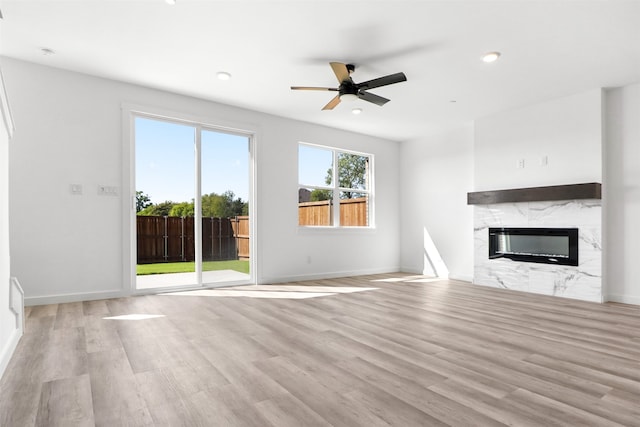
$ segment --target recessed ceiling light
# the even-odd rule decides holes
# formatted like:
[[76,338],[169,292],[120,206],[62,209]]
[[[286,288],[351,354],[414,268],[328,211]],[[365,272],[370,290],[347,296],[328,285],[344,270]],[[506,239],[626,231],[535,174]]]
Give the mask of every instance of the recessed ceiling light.
[[489,53],[485,53],[482,57],[482,61],[486,63],[488,63],[495,62],[500,56],[501,55],[500,52],[487,52]]
[[363,109],[361,108],[353,108],[352,110],[352,114],[357,115],[361,114],[363,111]]
[[165,0],[165,3],[170,5],[174,5],[176,4],[176,0]]
[[55,53],[52,49],[48,48],[41,48],[40,51],[44,56],[50,56],[55,54]]
[[216,75],[219,80],[230,80],[231,78],[231,74],[227,72],[221,71],[222,72],[218,72]]

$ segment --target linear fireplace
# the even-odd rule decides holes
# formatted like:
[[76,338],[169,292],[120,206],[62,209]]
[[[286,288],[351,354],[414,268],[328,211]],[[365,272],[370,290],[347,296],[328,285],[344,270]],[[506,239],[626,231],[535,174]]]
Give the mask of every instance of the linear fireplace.
[[517,261],[563,265],[578,266],[578,228],[489,228],[489,259],[508,258]]

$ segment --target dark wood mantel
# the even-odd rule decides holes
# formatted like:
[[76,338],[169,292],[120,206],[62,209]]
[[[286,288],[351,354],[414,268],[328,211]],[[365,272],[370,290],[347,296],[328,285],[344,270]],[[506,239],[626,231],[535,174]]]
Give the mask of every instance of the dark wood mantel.
[[583,199],[601,199],[601,183],[584,183],[578,184],[523,188],[491,191],[472,192],[468,193],[468,200],[467,204],[471,205],[480,204],[490,204],[520,202],[549,201]]

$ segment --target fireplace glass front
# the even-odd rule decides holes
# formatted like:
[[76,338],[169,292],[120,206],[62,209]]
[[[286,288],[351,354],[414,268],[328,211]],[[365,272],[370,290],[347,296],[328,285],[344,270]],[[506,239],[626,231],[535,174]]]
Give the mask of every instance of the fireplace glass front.
[[489,228],[489,259],[509,258],[517,261],[578,266],[578,228]]

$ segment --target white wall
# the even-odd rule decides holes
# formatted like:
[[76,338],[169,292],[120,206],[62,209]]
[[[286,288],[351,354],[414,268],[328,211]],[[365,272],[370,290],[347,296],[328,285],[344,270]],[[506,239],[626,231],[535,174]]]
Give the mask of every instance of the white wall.
[[[531,203],[480,205],[475,207],[476,245],[474,283],[597,301],[603,301],[602,220],[600,200],[545,203]],[[590,91],[496,114],[475,121],[475,140],[474,187],[478,191],[595,182],[602,182],[602,121],[602,90],[596,89]],[[492,226],[576,227],[580,228],[580,266],[561,268],[491,260],[487,263],[487,227]],[[518,160],[524,160],[524,167],[519,167]],[[539,212],[551,212],[542,216]],[[544,157],[548,164],[541,162]]]
[[[476,245],[474,283],[543,293],[599,301],[603,301],[602,229],[601,204],[598,200],[593,203],[552,203],[544,206],[554,214],[529,218],[528,204],[500,204],[475,207]],[[596,89],[590,91],[495,114],[475,121],[474,187],[478,191],[595,182],[602,182],[602,90]],[[593,246],[594,252],[582,251],[579,267],[555,269],[551,266],[533,266],[495,261],[487,262],[487,226],[527,226],[581,227],[580,246],[584,249]],[[516,223],[503,223],[511,211],[518,212]],[[588,220],[580,222],[581,214],[583,210],[590,213]],[[593,214],[597,205],[597,216]],[[541,208],[536,204],[536,212]]]
[[[473,280],[473,208],[466,205],[466,192],[475,191],[602,181],[602,148],[601,91],[597,89],[588,92],[503,112],[476,120],[474,124],[454,131],[402,143],[401,154],[402,233],[401,264],[403,270],[431,274],[435,273],[424,257],[425,243],[423,228],[427,230],[447,267],[450,277]],[[517,168],[519,159],[524,159],[525,168]],[[547,156],[547,166],[540,165],[542,156]]]
[[[395,271],[399,269],[399,177],[398,173],[399,145],[394,142],[295,121],[142,87],[41,66],[4,58],[5,72],[14,100],[14,116],[24,127],[11,149],[11,205],[12,271],[19,276],[29,304],[65,300],[105,297],[124,294],[131,284],[123,282],[122,197],[97,196],[97,185],[117,186],[120,190],[129,188],[129,182],[123,182],[122,103],[143,105],[208,119],[210,123],[233,123],[257,132],[257,206],[259,210],[257,236],[258,281],[262,283],[283,280]],[[324,233],[302,233],[297,226],[297,141],[324,144],[372,153],[375,157],[376,209],[376,230]],[[83,184],[82,196],[71,195],[69,184]]]
[[[398,271],[400,266],[399,210],[400,198],[398,193],[399,181],[399,144],[293,121],[270,117],[270,126],[261,126],[262,133],[260,149],[259,178],[261,203],[258,217],[261,234],[258,242],[261,247],[259,260],[262,281],[268,282],[360,274],[378,271]],[[299,141],[343,147],[357,151],[374,154],[375,183],[375,230],[311,230],[298,228],[297,145]]]
[[[479,119],[473,125],[473,136],[442,135],[402,143],[401,156],[402,233],[401,264],[404,271],[431,273],[430,268],[424,265],[422,227],[426,226],[450,271],[450,277],[473,277],[473,272],[473,224],[472,215],[465,212],[459,197],[466,197],[466,192],[512,188],[591,182],[603,182],[603,213],[602,226],[604,257],[602,268],[604,299],[640,305],[640,284],[634,267],[640,254],[640,182],[640,83],[606,91],[606,96],[598,89],[504,112]],[[456,237],[449,240],[443,237],[445,228],[454,225]],[[548,156],[548,166],[540,165],[541,156]],[[525,168],[517,168],[518,159],[525,159]]]
[[607,280],[608,300],[634,304],[640,304],[640,282],[637,271],[637,265],[640,258],[640,83],[626,87],[609,90],[605,93],[605,137],[604,166],[605,184],[604,188],[605,248],[605,272]]
[[[473,274],[473,225],[472,208],[466,204],[467,193],[473,189],[473,127],[469,125],[454,130],[402,143],[400,168],[401,172],[401,265],[403,271],[440,276],[446,276],[447,271],[450,278],[471,281]],[[430,248],[429,237],[447,268],[438,271],[437,255]],[[426,260],[424,252],[428,252]]]
[[[600,88],[586,92],[496,114],[476,120],[474,144],[475,155],[474,170],[474,191],[484,191],[515,188],[595,182],[602,182],[602,96]],[[546,155],[548,162],[546,166],[541,165],[541,160]],[[524,159],[524,168],[517,168],[520,159]]]
[[[258,131],[258,280],[264,282],[401,270],[429,274],[431,267],[424,262],[426,228],[451,277],[469,280],[473,275],[473,209],[466,205],[466,193],[472,191],[585,182],[602,182],[602,95],[599,89],[482,118],[466,127],[400,144],[159,91],[3,58],[2,62],[16,122],[24,124],[11,145],[11,202],[12,274],[19,277],[31,303],[124,294],[129,284],[123,283],[121,198],[97,197],[97,184],[129,187],[122,179],[122,151],[121,104],[146,105],[227,123],[237,123]],[[327,233],[303,232],[296,227],[297,173],[297,141],[334,145],[376,155],[376,231]],[[607,264],[610,299],[638,303],[640,291],[631,269],[640,249],[637,244],[638,176],[638,85],[608,92],[604,187],[608,214],[606,250],[616,259]],[[83,196],[70,196],[70,183],[83,184]],[[548,156],[548,167],[538,164],[541,156]],[[525,158],[525,168],[517,169],[517,159]]]

